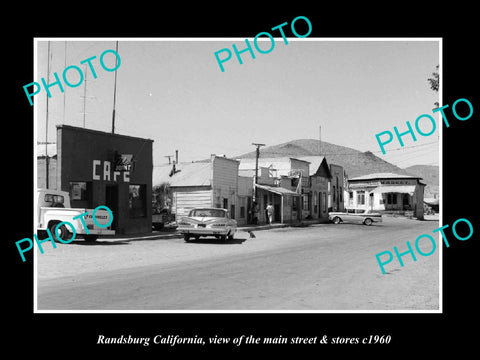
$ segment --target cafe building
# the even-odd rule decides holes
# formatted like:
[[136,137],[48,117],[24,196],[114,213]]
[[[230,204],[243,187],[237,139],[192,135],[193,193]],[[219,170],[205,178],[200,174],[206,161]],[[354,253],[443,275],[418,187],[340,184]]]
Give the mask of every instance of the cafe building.
[[56,181],[48,187],[69,192],[72,208],[95,208],[100,205],[104,205],[110,208],[114,214],[113,227],[117,234],[129,234],[151,232],[151,223],[152,171],[153,167],[152,150],[153,140],[110,133],[65,125],[57,125]]

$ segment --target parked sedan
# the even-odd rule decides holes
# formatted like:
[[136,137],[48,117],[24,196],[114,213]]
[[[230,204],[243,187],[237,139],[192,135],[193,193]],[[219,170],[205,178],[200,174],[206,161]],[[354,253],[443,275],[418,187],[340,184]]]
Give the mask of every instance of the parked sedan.
[[382,215],[379,213],[375,213],[368,209],[354,208],[348,208],[343,212],[329,212],[329,220],[333,222],[334,224],[338,224],[342,222],[360,222],[366,225],[370,225],[374,222],[382,222]]
[[177,230],[178,231],[183,234],[185,241],[189,241],[191,237],[198,239],[202,236],[213,236],[220,240],[233,239],[237,228],[237,222],[233,219],[231,219],[228,210],[221,208],[195,208],[190,211],[188,217],[183,217],[179,220]]

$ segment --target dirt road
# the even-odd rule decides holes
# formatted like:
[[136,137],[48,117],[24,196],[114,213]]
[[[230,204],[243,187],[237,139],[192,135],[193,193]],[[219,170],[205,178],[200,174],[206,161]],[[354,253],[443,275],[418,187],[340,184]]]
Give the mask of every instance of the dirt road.
[[393,251],[393,245],[404,251],[408,239],[412,244],[419,235],[428,234],[439,225],[437,221],[422,221],[387,217],[382,224],[368,226],[353,224],[324,224],[301,228],[287,228],[256,232],[256,239],[250,239],[247,233],[240,232],[234,240],[223,243],[208,238],[198,242],[186,243],[181,239],[121,241],[100,240],[94,245],[79,240],[69,244],[63,244],[38,256],[38,310],[103,310],[306,310],[439,310],[439,249],[429,257],[418,256],[415,263],[409,255],[403,257],[404,268],[396,260],[385,266],[387,274],[383,275],[375,259],[376,254],[385,250]]

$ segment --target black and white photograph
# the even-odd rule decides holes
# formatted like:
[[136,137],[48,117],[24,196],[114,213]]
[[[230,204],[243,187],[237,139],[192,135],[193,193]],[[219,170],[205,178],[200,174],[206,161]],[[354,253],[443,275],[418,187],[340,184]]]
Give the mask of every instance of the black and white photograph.
[[410,19],[359,18],[342,28],[348,21],[340,17],[333,29],[317,11],[286,11],[265,16],[201,18],[182,27],[170,20],[133,29],[128,21],[106,30],[74,31],[71,24],[58,31],[37,28],[18,42],[19,56],[14,91],[21,119],[10,121],[21,128],[16,142],[24,157],[14,163],[23,185],[13,185],[4,198],[17,225],[9,225],[7,244],[19,322],[15,326],[56,334],[59,346],[80,348],[79,354],[111,355],[113,351],[140,357],[148,352],[167,357],[176,352],[247,351],[270,349],[273,353],[296,354],[309,350],[321,355],[339,351],[379,351],[385,355],[423,343],[445,345],[471,341],[472,334],[447,334],[447,329],[457,329],[467,319],[474,288],[476,232],[474,157],[473,149],[478,102],[471,88],[476,82],[466,26],[453,32],[430,25],[420,12]]
[[[36,253],[36,310],[115,311],[216,311],[440,311],[441,264],[432,231],[439,228],[439,153],[440,135],[431,110],[439,103],[438,88],[441,53],[441,39],[358,39],[274,38],[252,40],[164,39],[37,39],[37,75],[45,84],[36,96],[37,146],[38,229],[53,235],[42,243],[43,253]],[[85,229],[78,217],[86,211],[89,215],[99,206],[107,206],[94,214],[114,217],[98,226],[88,214]],[[214,52],[234,53],[222,72]],[[375,137],[376,133],[395,134],[394,127],[402,133],[387,144],[388,136]],[[424,233],[432,236],[415,240]],[[431,116],[416,120],[423,113]]]

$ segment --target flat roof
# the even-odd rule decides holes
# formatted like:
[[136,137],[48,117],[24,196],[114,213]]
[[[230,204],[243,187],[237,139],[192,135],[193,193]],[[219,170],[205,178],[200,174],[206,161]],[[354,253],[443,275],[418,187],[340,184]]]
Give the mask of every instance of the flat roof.
[[358,177],[350,178],[349,181],[362,181],[366,180],[383,179],[421,179],[423,178],[417,176],[411,175],[406,175],[391,173],[374,173],[370,174],[364,175]]
[[153,139],[137,137],[128,135],[124,135],[115,133],[108,132],[86,128],[73,126],[64,124],[58,124],[60,125],[56,125],[57,129],[62,128],[70,130],[86,132],[97,134],[106,135],[110,135],[112,136],[125,138],[138,140],[149,141],[153,142],[154,140]]

